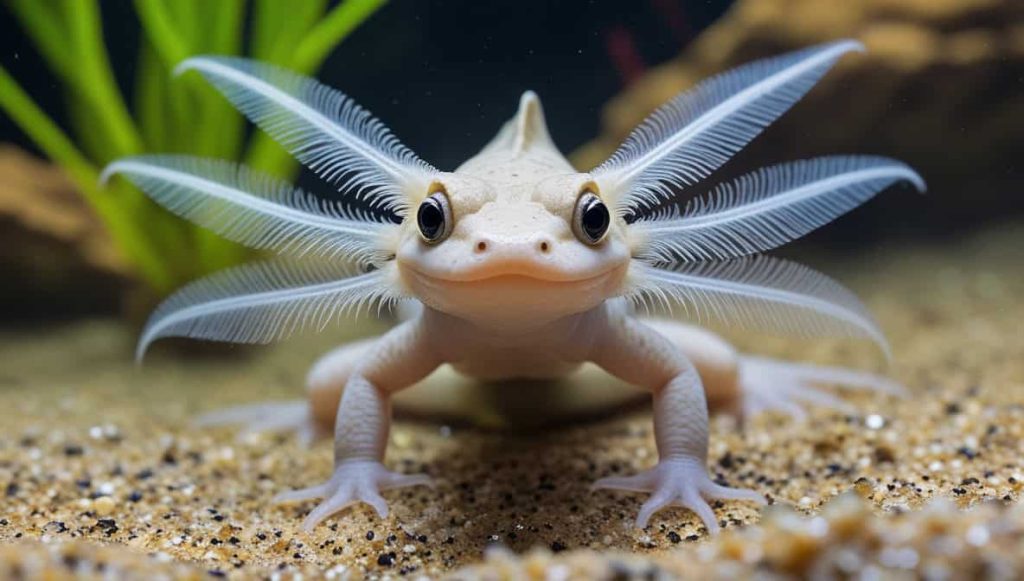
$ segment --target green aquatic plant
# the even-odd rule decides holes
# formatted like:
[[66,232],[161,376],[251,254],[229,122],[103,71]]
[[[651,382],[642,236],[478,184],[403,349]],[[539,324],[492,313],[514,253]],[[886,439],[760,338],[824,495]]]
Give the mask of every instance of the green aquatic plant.
[[151,151],[187,153],[225,159],[243,159],[251,166],[286,178],[298,167],[287,153],[261,132],[248,137],[240,116],[216,91],[200,81],[196,73],[173,75],[174,67],[194,54],[246,55],[308,74],[315,72],[337,44],[376,11],[385,0],[343,0],[333,7],[325,0],[286,2],[279,0],[134,0],[142,32],[130,103],[120,91],[108,56],[98,0],[4,0],[2,6],[16,17],[64,89],[69,133],[43,111],[4,67],[0,66],[0,107],[48,158],[61,166],[107,228],[115,244],[141,280],[162,295],[185,281],[249,258],[250,251],[169,214],[125,181],[100,184],[100,169],[114,159]]

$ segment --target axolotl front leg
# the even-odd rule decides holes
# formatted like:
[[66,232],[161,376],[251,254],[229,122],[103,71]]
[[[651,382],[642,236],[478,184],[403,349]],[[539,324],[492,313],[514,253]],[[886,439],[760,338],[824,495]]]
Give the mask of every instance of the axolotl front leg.
[[303,521],[303,529],[310,530],[331,515],[355,503],[362,502],[370,504],[383,519],[389,508],[379,493],[384,490],[431,483],[427,475],[406,475],[387,470],[382,463],[388,439],[391,419],[391,397],[395,392],[414,384],[440,365],[441,360],[429,345],[420,319],[413,319],[398,326],[364,349],[364,359],[351,371],[344,389],[334,425],[334,472],[326,483],[309,488],[283,493],[277,497],[276,501],[292,501],[325,498]]
[[708,410],[704,388],[696,368],[680,349],[658,331],[625,314],[612,315],[608,319],[606,332],[600,334],[593,347],[592,360],[610,373],[625,381],[650,390],[653,397],[655,439],[660,461],[655,467],[631,477],[609,477],[597,481],[593,487],[652,493],[640,510],[635,524],[643,529],[653,514],[666,507],[676,505],[691,509],[701,518],[710,533],[717,532],[719,528],[707,498],[745,500],[765,504],[765,499],[754,491],[724,487],[710,480],[706,465],[708,442]]
[[[601,338],[575,355],[591,359],[622,380],[653,392],[654,421],[661,464],[634,478],[610,478],[597,483],[597,487],[656,492],[636,520],[641,527],[658,508],[677,503],[694,509],[713,531],[716,527],[703,497],[760,499],[750,492],[727,489],[710,482],[703,465],[706,460],[708,408],[751,416],[765,410],[778,410],[800,419],[804,414],[800,402],[840,409],[849,407],[841,400],[814,387],[825,384],[899,394],[900,386],[878,375],[845,369],[786,362],[739,354],[722,338],[706,330],[670,320],[638,319],[612,311],[587,335]],[[390,396],[428,375],[442,360],[424,339],[422,321],[415,317],[382,337],[362,340],[339,347],[321,358],[309,373],[309,401],[248,405],[207,414],[199,421],[204,424],[245,423],[246,431],[295,430],[306,439],[335,431],[337,472],[327,484],[278,496],[281,501],[332,496],[306,520],[309,527],[349,504],[364,500],[383,513],[387,510],[378,490],[426,482],[426,479],[388,474],[381,465],[391,413]]]
[[[582,355],[622,380],[650,391],[653,396],[655,433],[660,462],[655,467],[635,476],[606,478],[595,483],[595,488],[611,488],[652,493],[638,515],[637,526],[643,528],[655,512],[675,504],[693,510],[712,533],[719,529],[707,498],[748,500],[763,503],[763,497],[752,491],[727,488],[711,481],[706,466],[708,439],[708,409],[703,384],[696,368],[679,347],[658,330],[622,312],[611,311],[591,321],[599,326],[587,334],[595,338]],[[432,348],[420,319],[409,320],[374,342],[359,345],[361,359],[349,372],[335,419],[335,466],[333,476],[324,484],[279,495],[278,501],[326,499],[309,514],[302,526],[308,530],[332,514],[360,501],[369,504],[383,517],[387,514],[387,504],[380,495],[381,490],[430,483],[425,475],[408,476],[388,471],[382,464],[391,418],[390,399],[394,393],[423,379],[444,361]]]

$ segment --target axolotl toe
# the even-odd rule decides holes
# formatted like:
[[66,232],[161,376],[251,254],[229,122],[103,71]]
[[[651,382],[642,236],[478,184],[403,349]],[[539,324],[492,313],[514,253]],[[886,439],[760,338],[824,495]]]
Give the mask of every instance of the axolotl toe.
[[707,177],[809,91],[838,59],[863,47],[855,41],[841,41],[750,64],[708,80],[655,111],[604,164],[584,173],[573,168],[551,141],[536,94],[523,94],[516,114],[478,154],[451,172],[437,170],[405,147],[381,123],[341,93],[291,73],[252,61],[221,57],[195,57],[179,65],[181,73],[202,75],[253,121],[340,192],[340,202],[327,201],[232,164],[175,156],[136,157],[111,163],[104,176],[124,175],[166,208],[244,244],[280,253],[281,258],[230,270],[189,285],[160,306],[141,335],[138,356],[155,340],[169,335],[263,344],[364,309],[401,305],[406,317],[382,336],[340,347],[322,358],[309,373],[309,405],[255,406],[208,416],[207,422],[242,421],[263,429],[295,428],[306,438],[333,432],[335,468],[327,482],[279,495],[279,500],[323,499],[303,523],[307,530],[354,503],[368,503],[383,517],[388,509],[381,491],[430,483],[426,476],[396,473],[383,465],[394,394],[413,386],[452,381],[490,386],[510,379],[549,383],[552,390],[601,380],[650,395],[659,461],[636,476],[602,478],[593,486],[650,494],[635,522],[642,528],[659,509],[678,505],[694,511],[711,533],[719,529],[709,499],[765,502],[760,493],[716,484],[707,471],[709,405],[747,414],[773,408],[799,416],[805,403],[844,407],[842,399],[816,388],[825,383],[897,392],[897,384],[872,374],[742,355],[711,331],[669,318],[673,309],[704,320],[803,335],[842,335],[870,340],[889,353],[882,333],[855,296],[833,281],[805,267],[760,255],[831,221],[899,181],[924,189],[922,178],[904,164],[877,156],[830,156],[769,166],[694,196]]

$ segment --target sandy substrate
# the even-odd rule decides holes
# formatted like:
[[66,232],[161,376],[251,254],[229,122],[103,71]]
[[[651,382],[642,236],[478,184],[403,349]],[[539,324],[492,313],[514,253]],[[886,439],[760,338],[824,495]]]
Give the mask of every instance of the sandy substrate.
[[[741,430],[728,417],[714,420],[709,463],[717,477],[731,485],[754,488],[773,500],[764,521],[756,507],[734,502],[715,506],[726,533],[709,541],[695,516],[684,510],[663,511],[644,532],[631,527],[641,496],[589,490],[589,483],[602,475],[634,473],[655,461],[649,414],[639,410],[596,422],[514,434],[427,422],[398,421],[392,435],[387,463],[402,472],[429,472],[438,486],[387,493],[393,513],[383,521],[359,507],[306,535],[297,528],[312,503],[275,507],[269,500],[277,491],[319,483],[331,473],[331,448],[326,442],[303,450],[292,437],[191,428],[187,420],[202,411],[246,402],[298,397],[304,369],[317,353],[310,346],[292,347],[224,359],[197,359],[163,353],[138,372],[129,364],[132,334],[112,323],[92,322],[48,333],[7,333],[0,337],[0,541],[0,575],[73,572],[97,575],[264,576],[302,572],[309,578],[328,576],[569,576],[749,575],[758,572],[880,572],[1020,575],[1024,570],[1024,509],[1016,507],[1024,481],[1024,228],[1007,228],[937,247],[880,250],[840,261],[814,262],[861,293],[891,339],[896,358],[890,372],[913,392],[906,401],[865,393],[849,394],[855,415],[813,408],[803,424],[780,416],[762,416]],[[797,343],[747,338],[742,342],[776,354],[821,360],[872,362],[872,353],[834,342]]]

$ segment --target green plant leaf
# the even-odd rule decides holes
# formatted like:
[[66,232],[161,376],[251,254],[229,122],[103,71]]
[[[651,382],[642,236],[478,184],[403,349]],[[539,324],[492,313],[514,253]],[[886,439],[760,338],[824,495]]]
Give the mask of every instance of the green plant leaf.
[[188,58],[191,54],[188,43],[175,24],[170,13],[162,0],[135,0],[135,5],[143,30],[154,48],[163,61],[167,70],[171,70],[178,63]]
[[[13,13],[56,75],[63,81],[71,124],[77,139],[74,143],[31,99],[5,70],[0,67],[0,106],[48,157],[63,168],[112,234],[118,247],[149,286],[161,294],[185,281],[246,259],[252,252],[164,212],[130,184],[117,180],[104,187],[98,183],[97,169],[115,158],[144,151],[182,152],[229,159],[238,157],[247,131],[242,117],[214,90],[193,74],[174,80],[171,70],[182,60],[197,53],[240,54],[246,15],[251,15],[249,52],[257,57],[310,75],[338,43],[383,4],[383,0],[344,0],[325,14],[328,0],[308,0],[292,3],[281,0],[253,0],[250,11],[247,0],[133,0],[143,32],[130,112],[113,73],[104,40],[99,0],[5,0],[2,6]],[[292,176],[298,164],[281,148],[261,132],[254,132],[245,155],[254,165],[277,175]]]
[[256,0],[254,4],[252,26],[253,32],[250,45],[250,53],[256,59],[282,66],[286,65],[294,47],[323,16],[327,0],[311,0],[290,4],[275,0]]
[[97,113],[107,125],[111,143],[118,156],[131,155],[141,151],[142,143],[133,121],[121,96],[109,63],[103,40],[99,9],[96,0],[79,0],[73,3],[60,3],[69,24],[70,37],[76,51],[76,65],[80,70],[80,76],[89,80],[82,85],[90,87]]
[[58,126],[40,109],[3,67],[0,67],[0,107],[50,159],[60,165],[106,226],[119,250],[138,268],[141,276],[155,288],[167,290],[171,283],[167,270],[141,229],[146,226],[135,221],[130,213],[126,213],[120,203],[131,204],[146,200],[140,192],[131,189],[114,198],[100,187],[98,169],[85,158]]

